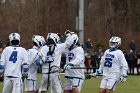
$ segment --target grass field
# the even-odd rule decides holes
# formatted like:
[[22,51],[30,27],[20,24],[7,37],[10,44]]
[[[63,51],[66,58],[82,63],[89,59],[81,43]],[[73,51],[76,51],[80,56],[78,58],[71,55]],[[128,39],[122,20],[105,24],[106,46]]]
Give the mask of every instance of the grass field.
[[[113,92],[116,93],[140,93],[140,76],[129,76],[127,80],[127,82],[123,83],[119,83],[116,88],[117,89]],[[83,85],[81,93],[98,93],[99,86],[101,78],[101,76],[97,79],[93,78],[88,80],[85,80],[84,85]],[[3,84],[1,82],[0,85],[0,93],[2,93]],[[38,80],[41,80],[41,74],[38,75]],[[65,80],[62,74],[61,78],[62,76],[62,82],[64,83]]]

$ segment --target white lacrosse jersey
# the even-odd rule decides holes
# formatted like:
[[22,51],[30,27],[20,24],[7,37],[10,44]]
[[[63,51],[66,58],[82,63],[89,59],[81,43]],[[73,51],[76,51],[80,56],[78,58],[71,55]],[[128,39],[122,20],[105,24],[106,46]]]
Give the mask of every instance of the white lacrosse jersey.
[[34,61],[37,60],[35,58],[37,57],[38,49],[36,46],[32,46],[34,47],[28,50],[28,54],[29,62],[28,60],[29,66],[28,78],[27,79],[37,80],[37,71],[38,67],[35,63],[34,65]]
[[[76,68],[85,68],[85,63],[84,65],[85,58],[84,51],[82,47],[80,46],[79,46],[75,48],[70,51],[67,49],[66,52],[66,63],[70,63],[69,62],[75,65],[73,66]],[[67,69],[69,70],[65,70],[65,77],[70,78],[78,78],[85,79],[84,69]]]
[[[65,50],[66,46],[65,43],[61,43],[63,44],[57,44],[55,47],[54,54],[53,52],[52,56],[54,59],[53,63],[52,61],[51,63],[51,67],[54,66],[60,67],[61,58],[62,54]],[[41,58],[46,57],[48,52],[49,52],[49,47],[46,45],[42,47],[39,53],[39,56],[41,56]],[[49,63],[43,63],[42,68],[42,73],[48,73]],[[43,59],[43,61],[44,61],[44,60]]]
[[28,61],[28,56],[27,56],[28,54],[25,48],[23,48],[19,46],[9,46],[5,48],[2,53],[1,58],[1,65],[4,65],[5,66],[4,75],[4,76],[19,77],[19,78],[22,77],[21,71],[21,67],[23,63],[27,63]]
[[101,60],[100,62],[100,66],[99,71],[103,71],[103,76],[115,78],[121,76],[119,75],[123,74],[127,75],[128,65],[124,55],[122,51],[118,49],[118,50],[113,51],[109,51],[111,50],[109,49],[105,51],[104,55]]

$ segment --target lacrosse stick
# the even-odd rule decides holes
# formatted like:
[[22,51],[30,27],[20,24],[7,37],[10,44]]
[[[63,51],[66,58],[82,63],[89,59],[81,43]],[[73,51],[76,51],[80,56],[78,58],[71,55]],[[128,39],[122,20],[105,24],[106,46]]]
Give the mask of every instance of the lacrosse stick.
[[[48,76],[47,85],[47,92],[49,90],[50,82],[50,78],[51,66],[51,62],[52,62],[54,61],[49,61],[46,63],[50,63],[49,64]],[[52,56],[53,53],[55,49],[55,45],[49,45],[49,53],[48,51],[47,56]]]

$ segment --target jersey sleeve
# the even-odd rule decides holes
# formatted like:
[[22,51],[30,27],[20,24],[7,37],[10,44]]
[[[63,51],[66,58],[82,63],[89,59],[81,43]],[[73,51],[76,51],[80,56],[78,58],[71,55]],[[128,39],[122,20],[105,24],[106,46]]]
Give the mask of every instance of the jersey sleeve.
[[39,56],[42,57],[43,55],[43,48],[42,48],[38,50],[38,58]]
[[105,60],[105,56],[107,51],[106,50],[103,56],[102,56],[100,61],[99,72],[102,72],[103,70]]
[[75,55],[76,58],[71,62],[69,62],[75,65],[78,65],[84,63],[85,59],[85,57],[84,52],[82,48],[79,48],[76,52],[76,57]]
[[104,57],[102,57],[100,62],[99,71],[102,72],[103,71],[104,63]]
[[119,57],[120,67],[121,71],[121,75],[127,75],[128,65],[124,55],[122,51],[120,51],[118,55]]
[[50,49],[46,46],[44,47],[42,47],[40,51],[39,49],[38,56],[36,59],[41,59],[42,62],[45,62],[46,57],[47,53],[49,50]]

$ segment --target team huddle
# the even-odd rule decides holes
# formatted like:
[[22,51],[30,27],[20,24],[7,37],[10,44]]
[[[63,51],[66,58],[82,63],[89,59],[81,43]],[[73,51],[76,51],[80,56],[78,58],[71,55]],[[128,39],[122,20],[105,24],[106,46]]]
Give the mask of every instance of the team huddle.
[[[68,31],[64,34],[66,35],[66,39],[64,43],[60,43],[60,37],[55,33],[48,33],[46,40],[45,40],[43,36],[37,35],[33,35],[32,39],[32,43],[33,47],[32,48],[27,50],[24,48],[20,46],[20,35],[17,33],[11,33],[9,36],[10,45],[5,48],[2,53],[0,61],[0,74],[4,74],[4,80],[3,89],[2,93],[22,93],[23,91],[23,83],[25,83],[25,90],[29,93],[45,93],[49,90],[53,93],[80,93],[83,84],[85,79],[85,73],[84,69],[79,69],[81,68],[85,68],[85,54],[83,49],[79,43],[79,39],[77,34],[73,32],[69,31]],[[100,67],[95,73],[91,74],[90,75],[94,77],[98,76],[101,72],[103,75],[103,77],[101,82],[100,87],[99,93],[112,93],[115,88],[116,84],[119,82],[125,82],[126,80],[128,67],[124,56],[122,52],[119,48],[121,44],[121,38],[117,37],[113,37],[109,40],[109,44],[110,48],[106,50],[100,62]],[[64,68],[66,81],[63,89],[60,76],[60,68],[62,52],[66,57],[66,63],[63,68]],[[40,85],[40,87],[37,86],[37,71],[40,66],[42,67],[42,77]]]

